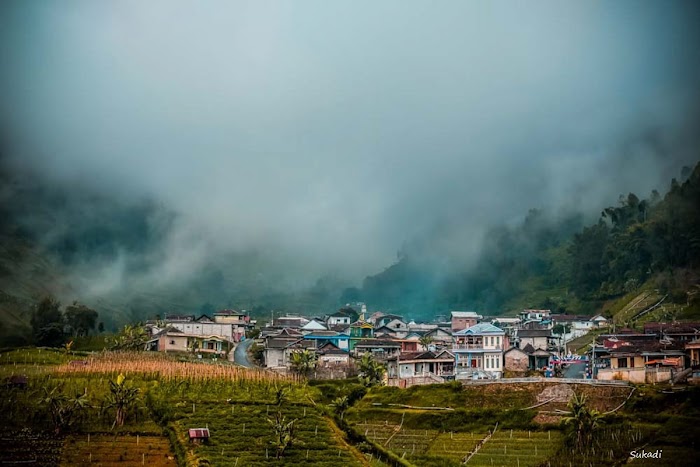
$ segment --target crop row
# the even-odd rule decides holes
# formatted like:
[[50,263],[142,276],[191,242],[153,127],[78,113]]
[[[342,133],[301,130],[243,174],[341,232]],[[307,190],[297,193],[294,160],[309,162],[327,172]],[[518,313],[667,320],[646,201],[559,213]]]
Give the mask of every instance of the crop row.
[[315,465],[356,465],[357,461],[349,451],[334,436],[328,424],[315,407],[285,404],[280,408],[274,405],[260,404],[246,404],[238,405],[220,402],[218,403],[199,403],[194,408],[189,404],[176,404],[174,428],[180,435],[180,439],[186,439],[185,434],[189,428],[209,427],[211,438],[204,444],[187,446],[198,458],[207,460],[213,465],[253,465],[280,464],[276,457],[276,448],[273,443],[274,429],[269,420],[273,420],[279,409],[287,423],[294,420],[295,432],[294,441],[284,454],[284,463],[306,462]]

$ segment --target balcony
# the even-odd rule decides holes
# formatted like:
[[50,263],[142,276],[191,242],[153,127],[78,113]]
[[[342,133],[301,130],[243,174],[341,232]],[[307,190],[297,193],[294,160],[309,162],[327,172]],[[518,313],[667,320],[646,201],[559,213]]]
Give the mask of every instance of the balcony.
[[485,347],[482,343],[457,343],[452,346],[452,350],[480,350],[493,351],[491,350],[497,351],[502,350],[502,345],[498,345],[490,346]]

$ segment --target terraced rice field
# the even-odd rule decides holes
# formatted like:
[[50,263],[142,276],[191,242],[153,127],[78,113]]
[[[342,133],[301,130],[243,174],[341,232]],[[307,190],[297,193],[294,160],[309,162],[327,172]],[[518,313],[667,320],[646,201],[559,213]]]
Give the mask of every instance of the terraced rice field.
[[560,433],[555,431],[545,432],[535,432],[503,430],[495,433],[467,463],[467,465],[482,466],[518,466],[522,467],[537,466],[544,462],[556,452],[562,441]]
[[61,462],[61,466],[101,466],[108,467],[126,465],[148,465],[152,467],[176,467],[177,463],[167,438],[160,436],[114,435],[104,434],[92,434],[90,435],[78,435],[67,437],[65,441]]
[[[356,425],[356,429],[370,439],[419,466],[459,465],[472,453],[479,442],[487,437],[486,432],[464,433],[446,433],[433,430],[409,430],[394,424],[377,424],[366,423]],[[562,441],[561,434],[555,431],[549,432],[536,432],[504,430],[496,432],[469,461],[467,465],[488,466],[537,466],[555,453]]]
[[460,462],[464,460],[466,456],[472,452],[476,446],[478,442],[486,437],[486,433],[443,433],[436,438],[427,452],[428,455],[443,458],[449,459],[456,462]]
[[[252,466],[275,464],[279,465],[280,461],[275,458],[276,450],[272,443],[274,432],[267,418],[273,418],[277,409],[275,405],[257,404],[253,403],[249,404],[231,405],[224,402],[197,403],[194,414],[189,406],[179,408],[181,417],[174,425],[182,443],[201,460],[205,459],[213,465]],[[317,466],[360,466],[364,464],[352,450],[341,441],[332,430],[327,420],[313,407],[297,405],[286,405],[281,409],[286,421],[297,420],[295,424],[295,442],[284,454],[284,464],[289,465],[296,462]],[[211,437],[209,441],[201,445],[191,445],[186,438],[187,429],[200,427],[209,427]]]

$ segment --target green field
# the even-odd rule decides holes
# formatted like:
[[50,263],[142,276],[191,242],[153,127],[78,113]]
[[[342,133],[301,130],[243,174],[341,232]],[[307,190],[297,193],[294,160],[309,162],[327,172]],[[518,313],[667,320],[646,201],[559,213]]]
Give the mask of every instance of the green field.
[[[352,466],[441,466],[478,465],[535,466],[620,465],[632,449],[663,450],[664,458],[653,465],[693,465],[700,435],[697,419],[700,414],[700,390],[688,388],[639,387],[620,411],[602,417],[591,446],[577,454],[567,442],[566,428],[550,417],[545,425],[538,421],[538,410],[529,409],[546,386],[539,384],[464,386],[454,383],[398,389],[385,387],[365,388],[356,380],[311,382],[236,368],[225,362],[190,362],[157,354],[82,354],[43,349],[22,349],[0,353],[0,381],[16,375],[27,375],[27,387],[0,386],[0,461],[4,464],[64,465],[239,466],[285,465]],[[123,426],[115,426],[115,409],[109,405],[110,385],[122,371],[129,386],[139,390]],[[78,397],[85,402],[84,411],[56,434],[46,395],[54,393],[64,394],[64,403]],[[590,398],[590,406],[604,413],[617,406],[629,396],[629,388],[579,386],[573,388]],[[278,460],[275,423],[278,412],[284,424],[295,421],[292,439]],[[187,438],[188,428],[209,428],[211,437],[206,443],[193,443]],[[334,400],[346,396],[352,401],[342,413],[334,406]],[[651,465],[651,461],[636,460],[634,464]],[[553,407],[563,410],[565,402]]]

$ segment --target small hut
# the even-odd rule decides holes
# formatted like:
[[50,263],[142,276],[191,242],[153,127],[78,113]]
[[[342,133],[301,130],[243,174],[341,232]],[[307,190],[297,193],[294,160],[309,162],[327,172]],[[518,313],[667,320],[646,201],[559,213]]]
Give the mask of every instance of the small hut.
[[210,437],[210,433],[208,428],[191,428],[188,430],[189,438],[190,442],[196,444],[201,444],[208,441],[209,437]]
[[13,375],[5,379],[5,386],[8,388],[26,389],[28,384],[28,379],[26,375]]

